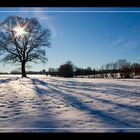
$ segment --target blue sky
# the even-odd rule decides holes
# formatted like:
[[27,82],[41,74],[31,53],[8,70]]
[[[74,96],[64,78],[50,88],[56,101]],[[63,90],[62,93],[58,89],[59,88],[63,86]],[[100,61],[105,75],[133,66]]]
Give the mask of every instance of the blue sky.
[[[114,62],[119,59],[126,59],[131,62],[140,62],[140,12],[138,12],[140,8],[0,8],[0,22],[4,20],[7,16],[16,15],[23,17],[36,17],[44,28],[50,28],[52,35],[52,43],[51,48],[46,49],[48,60],[47,64],[31,64],[32,67],[27,70],[32,70],[39,71],[37,70],[47,69],[50,67],[58,68],[60,64],[62,64],[68,60],[72,61],[77,66],[85,68],[89,66],[92,68],[100,68],[102,64],[111,63],[109,62]],[[19,67],[19,65],[13,65],[5,64],[7,65],[0,64],[0,71],[5,71],[9,72]],[[130,12],[121,12],[123,11],[132,11]],[[90,11],[97,11],[95,12],[88,12]]]

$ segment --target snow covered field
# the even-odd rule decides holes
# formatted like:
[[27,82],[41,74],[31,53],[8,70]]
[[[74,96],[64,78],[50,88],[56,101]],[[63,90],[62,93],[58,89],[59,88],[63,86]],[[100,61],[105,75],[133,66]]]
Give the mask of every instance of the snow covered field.
[[69,79],[54,77],[49,77],[37,75],[33,75],[28,78],[20,78],[20,76],[7,75],[0,75],[0,132],[140,132],[140,79],[95,79],[73,78],[67,78]]

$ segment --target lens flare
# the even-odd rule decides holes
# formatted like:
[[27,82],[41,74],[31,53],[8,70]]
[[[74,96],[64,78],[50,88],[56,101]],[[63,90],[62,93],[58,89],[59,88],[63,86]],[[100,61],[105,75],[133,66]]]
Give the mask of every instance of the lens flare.
[[24,28],[19,27],[15,27],[15,29],[14,29],[16,33],[16,36],[21,36],[26,33],[24,30]]
[[21,37],[28,32],[25,31],[25,29],[27,25],[26,25],[22,27],[18,22],[17,25],[14,29],[15,33],[15,37],[20,36]]

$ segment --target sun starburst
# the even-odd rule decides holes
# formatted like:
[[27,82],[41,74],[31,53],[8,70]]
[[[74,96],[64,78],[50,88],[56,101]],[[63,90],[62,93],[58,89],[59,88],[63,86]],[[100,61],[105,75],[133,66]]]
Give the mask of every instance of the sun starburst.
[[16,27],[14,29],[15,33],[15,37],[20,36],[21,37],[27,32],[25,31],[26,25],[22,27],[19,23],[18,23]]
[[19,37],[17,36],[22,37],[27,33],[26,30],[25,30],[28,24],[28,23],[23,26],[24,25],[21,25],[18,21],[17,24],[15,28],[13,30],[15,33],[15,37]]
[[16,31],[16,36],[21,36],[26,33],[24,30],[24,28],[15,27],[17,28],[13,29]]

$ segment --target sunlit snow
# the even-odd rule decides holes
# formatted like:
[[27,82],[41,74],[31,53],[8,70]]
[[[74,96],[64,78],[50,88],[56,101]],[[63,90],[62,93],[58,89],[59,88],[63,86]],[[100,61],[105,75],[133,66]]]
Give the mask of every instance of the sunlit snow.
[[44,75],[30,75],[29,78],[22,78],[16,75],[1,75],[0,78],[0,132],[133,132],[137,131],[140,132],[140,79],[97,79],[75,78],[70,78],[48,77]]

